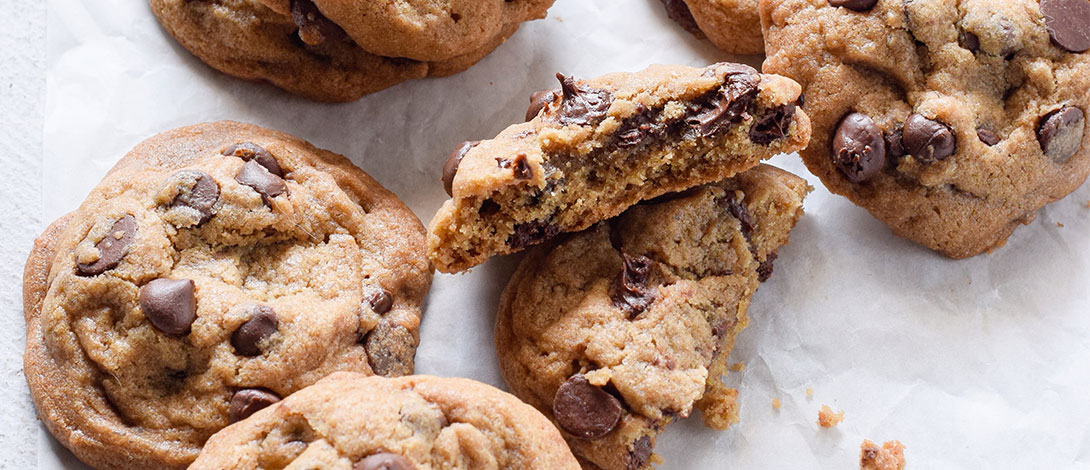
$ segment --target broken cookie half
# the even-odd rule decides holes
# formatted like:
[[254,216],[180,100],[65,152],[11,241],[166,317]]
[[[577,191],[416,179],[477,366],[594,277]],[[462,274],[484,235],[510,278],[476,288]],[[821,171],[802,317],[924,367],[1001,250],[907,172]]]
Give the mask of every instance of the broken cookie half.
[[736,392],[722,382],[736,334],[747,325],[749,301],[761,282],[770,277],[777,249],[787,243],[789,232],[802,214],[802,201],[810,188],[803,179],[768,165],[760,165],[729,179],[647,201],[587,230],[537,247],[527,254],[502,295],[496,325],[496,343],[501,369],[512,393],[542,411],[555,422],[586,469],[629,470],[648,468],[656,435],[672,420],[689,416],[694,408],[701,409],[707,426],[722,430],[737,420]]
[[745,65],[721,63],[702,68],[657,65],[640,72],[611,74],[584,82],[560,75],[561,88],[534,94],[527,122],[510,126],[492,140],[463,143],[450,157],[444,168],[444,181],[452,197],[436,214],[429,229],[429,255],[438,270],[449,273],[470,269],[494,255],[512,253],[540,243],[560,233],[578,231],[617,215],[640,201],[728,178],[775,154],[801,150],[810,139],[810,119],[797,107],[801,89],[794,81],[774,75],[764,75]]

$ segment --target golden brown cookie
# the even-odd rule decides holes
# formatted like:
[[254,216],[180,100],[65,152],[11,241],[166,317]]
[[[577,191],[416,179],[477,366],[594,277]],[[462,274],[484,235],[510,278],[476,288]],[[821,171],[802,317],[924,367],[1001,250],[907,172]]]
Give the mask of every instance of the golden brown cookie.
[[227,74],[250,80],[265,80],[292,93],[323,101],[350,101],[409,79],[453,74],[470,67],[510,37],[522,22],[544,17],[553,0],[463,0],[453,5],[449,2],[413,1],[390,3],[366,0],[148,0],[160,23],[183,46],[207,64]]
[[758,6],[759,0],[662,0],[667,12],[668,16],[689,32],[700,38],[706,38],[723,51],[733,54],[764,54],[764,48]]
[[788,242],[788,233],[802,214],[802,199],[810,189],[804,180],[775,167],[760,165],[735,177],[636,205],[616,218],[533,249],[525,257],[503,293],[496,322],[496,344],[502,372],[512,392],[553,419],[587,469],[632,470],[648,468],[656,435],[670,422],[701,408],[706,425],[722,430],[737,419],[736,393],[721,382],[736,334],[748,324],[747,307],[760,282],[770,276],[777,249]]
[[412,373],[423,298],[429,288],[432,270],[424,254],[424,230],[418,219],[392,194],[344,158],[288,135],[237,122],[216,122],[180,128],[148,139],[120,160],[77,210],[53,223],[37,241],[26,266],[23,288],[28,340],[24,370],[40,417],[48,429],[83,461],[99,469],[184,469],[195,457],[206,439],[219,429],[337,370],[395,376]]
[[489,386],[468,379],[415,376],[393,379],[350,373],[335,373],[213,436],[190,470],[322,469],[350,470],[429,470],[450,469],[473,470],[505,469],[532,470],[579,470],[579,465],[554,426],[540,413],[511,395]]
[[1090,132],[1086,132],[1085,114],[1090,108],[1090,0],[911,0],[762,0],[761,10],[768,52],[764,70],[795,78],[804,87],[805,109],[814,121],[814,140],[801,154],[808,168],[834,193],[844,195],[890,226],[895,233],[953,258],[965,258],[1001,247],[1016,227],[1032,221],[1041,207],[1076,190],[1090,174]]
[[582,230],[603,219],[613,217],[639,201],[732,176],[776,154],[801,149],[809,139],[809,119],[795,108],[800,89],[796,83],[775,75],[763,75],[744,65],[721,63],[702,68],[660,65],[635,73],[618,73],[584,81],[558,75],[562,88],[536,94],[525,123],[510,126],[493,140],[465,143],[452,154],[444,169],[444,182],[453,199],[443,205],[429,226],[429,255],[439,271],[456,272],[478,265],[493,255],[511,253],[542,242],[560,233]]

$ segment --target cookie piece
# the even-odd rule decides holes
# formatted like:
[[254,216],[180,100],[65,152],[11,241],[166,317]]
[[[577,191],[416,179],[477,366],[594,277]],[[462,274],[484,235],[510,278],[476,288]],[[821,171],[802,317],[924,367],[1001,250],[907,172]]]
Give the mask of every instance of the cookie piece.
[[433,274],[424,252],[424,230],[418,219],[392,194],[344,158],[288,135],[241,123],[219,122],[185,127],[152,137],[123,157],[77,210],[53,223],[37,241],[26,266],[23,288],[28,340],[24,369],[39,416],[53,435],[83,461],[98,469],[184,469],[195,457],[206,439],[219,429],[337,370],[396,376],[412,373],[423,299]]
[[860,470],[903,470],[906,464],[904,453],[905,446],[900,441],[886,441],[880,448],[876,443],[865,439],[861,445],[860,454]]
[[454,74],[470,67],[510,37],[522,22],[544,17],[553,0],[523,0],[508,3],[502,0],[474,1],[473,6],[442,4],[431,2],[400,2],[396,5],[374,2],[322,0],[148,0],[161,25],[184,47],[210,66],[230,75],[249,80],[265,80],[292,93],[316,100],[337,102],[350,101],[410,79]]
[[236,470],[266,468],[307,468],[373,470],[480,469],[579,470],[579,465],[554,426],[536,410],[503,391],[468,379],[415,376],[398,378],[368,377],[357,373],[339,372],[221,431],[212,437],[190,470]]
[[464,144],[449,157],[444,173],[445,184],[452,189],[453,199],[443,205],[429,226],[429,256],[441,272],[457,272],[478,265],[493,255],[511,253],[542,242],[559,233],[577,231],[618,214],[639,201],[730,177],[777,153],[800,150],[810,138],[809,119],[796,109],[799,85],[776,75],[761,75],[748,66],[722,63],[703,68],[680,66],[653,66],[639,73],[617,73],[584,82],[560,75],[561,90],[538,95],[540,111],[528,122],[507,127],[496,139]]
[[669,17],[685,29],[699,38],[709,40],[720,49],[731,54],[764,54],[764,46],[758,9],[759,0],[662,0]]
[[970,257],[1002,246],[1017,226],[1033,221],[1039,208],[1074,191],[1090,175],[1090,132],[1085,132],[1085,114],[1090,108],[1090,54],[1082,50],[1079,38],[1090,34],[1090,0],[953,1],[937,0],[846,2],[823,0],[764,0],[760,5],[769,55],[764,70],[793,77],[805,87],[805,109],[815,123],[813,142],[801,154],[808,168],[834,193],[844,195],[890,226],[894,232],[953,258]]
[[803,179],[776,168],[762,164],[735,177],[634,206],[617,218],[529,251],[502,295],[496,325],[496,343],[501,369],[512,392],[554,419],[578,457],[589,463],[585,468],[636,470],[648,467],[655,438],[667,423],[701,408],[706,425],[722,430],[737,419],[736,391],[722,384],[734,338],[748,324],[747,307],[760,282],[770,277],[777,249],[788,242],[788,233],[802,214],[802,200],[810,188]]

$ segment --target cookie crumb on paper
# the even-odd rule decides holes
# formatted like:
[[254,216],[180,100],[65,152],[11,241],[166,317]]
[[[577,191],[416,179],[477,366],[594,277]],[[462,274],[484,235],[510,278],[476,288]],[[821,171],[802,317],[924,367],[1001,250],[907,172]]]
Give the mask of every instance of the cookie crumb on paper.
[[844,419],[844,411],[835,412],[827,405],[822,405],[822,407],[818,414],[818,424],[824,428],[831,428],[841,423]]
[[864,440],[861,446],[860,455],[860,470],[903,470],[905,466],[904,449],[904,445],[898,441],[890,441],[886,442],[880,447],[875,443],[869,440]]

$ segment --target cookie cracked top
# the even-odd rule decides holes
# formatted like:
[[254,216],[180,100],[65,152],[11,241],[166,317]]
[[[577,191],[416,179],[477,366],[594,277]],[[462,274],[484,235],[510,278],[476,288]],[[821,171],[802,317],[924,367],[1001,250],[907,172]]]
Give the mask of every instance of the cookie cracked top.
[[281,133],[239,123],[219,122],[187,127],[161,134],[143,142],[117,164],[77,210],[55,222],[37,242],[28,262],[24,283],[27,330],[26,375],[41,418],[54,435],[84,461],[98,468],[186,468],[210,434],[337,370],[394,376],[412,373],[422,301],[431,281],[431,267],[425,257],[423,225],[396,197],[342,157]]
[[1033,220],[1039,208],[1074,191],[1090,175],[1090,132],[1085,132],[1085,114],[1090,108],[1090,0],[868,0],[763,0],[760,5],[768,52],[765,71],[790,76],[804,86],[805,109],[814,120],[814,140],[801,154],[808,167],[834,192],[846,196],[888,224],[898,234],[954,258],[965,258],[1002,246],[1016,226]]
[[190,470],[267,470],[284,468],[346,470],[489,470],[510,469],[533,470],[579,470],[579,466],[556,429],[545,417],[513,396],[487,385],[466,379],[415,376],[392,379],[343,372],[334,374],[239,423],[233,425],[214,435]]

